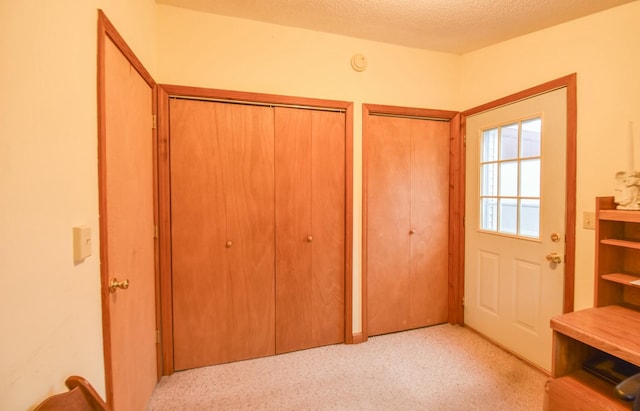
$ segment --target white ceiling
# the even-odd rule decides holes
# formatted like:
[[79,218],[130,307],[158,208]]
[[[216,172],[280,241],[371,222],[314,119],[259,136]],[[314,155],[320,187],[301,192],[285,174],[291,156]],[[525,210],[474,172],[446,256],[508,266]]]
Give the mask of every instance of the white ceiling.
[[349,36],[417,48],[461,54],[522,35],[636,0],[155,0],[159,3],[217,14]]

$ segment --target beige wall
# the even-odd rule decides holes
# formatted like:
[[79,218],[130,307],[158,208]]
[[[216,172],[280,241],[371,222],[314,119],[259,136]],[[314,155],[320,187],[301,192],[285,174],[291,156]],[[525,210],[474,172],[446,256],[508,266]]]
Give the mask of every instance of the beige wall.
[[[152,74],[155,67],[155,4],[153,0],[61,0],[0,0],[0,91],[0,225],[0,313],[2,328],[0,347],[0,410],[28,410],[47,395],[64,390],[64,379],[71,374],[84,375],[104,394],[104,376],[99,285],[99,246],[97,181],[96,56],[97,8],[103,8]],[[78,224],[91,225],[93,237],[92,257],[74,266],[72,250],[72,227]]]
[[[640,1],[626,5],[461,56],[430,52],[238,19],[199,13],[166,6],[158,6],[158,79],[164,83],[346,100],[355,102],[356,111],[354,133],[354,331],[360,331],[361,213],[361,134],[360,103],[376,103],[445,109],[463,110],[574,72],[578,73],[578,143],[576,308],[584,308],[592,305],[594,231],[582,229],[582,212],[594,210],[594,196],[612,194],[613,175],[620,168],[619,159],[624,159],[629,121],[634,121],[636,135],[640,137],[640,83],[638,79],[640,66],[640,27],[636,23],[640,18]],[[369,68],[363,73],[354,72],[349,65],[350,55],[363,52],[369,59]],[[640,164],[640,154],[635,163]]]
[[[640,90],[639,73],[640,1],[462,56],[426,51],[188,11],[155,4],[153,0],[20,0],[0,0],[0,89],[4,98],[0,103],[0,272],[3,282],[0,312],[3,328],[0,350],[0,409],[26,410],[50,393],[63,391],[63,379],[71,373],[86,376],[104,395],[104,375],[99,287],[96,116],[96,8],[102,8],[153,76],[164,83],[353,101],[355,105],[354,154],[354,245],[355,331],[359,331],[361,202],[361,102],[456,110],[465,109],[572,72],[578,72],[579,107],[578,166],[578,212],[593,210],[593,196],[610,194],[612,176],[620,167],[629,119],[636,122],[636,135],[640,135]],[[577,307],[591,305],[593,262],[593,232],[578,228]],[[71,228],[78,223],[93,227],[93,256],[80,265],[73,265]],[[350,69],[349,60],[355,52],[367,55],[370,67],[360,74]]]
[[[353,331],[361,331],[361,182],[362,178],[361,121],[361,103],[371,103],[454,110],[460,109],[459,94],[459,56],[396,46],[334,35],[190,11],[169,6],[158,6],[158,81],[163,83],[351,101],[354,102],[354,234],[353,262],[354,306]],[[368,68],[363,72],[355,72],[350,65],[351,56],[357,53],[364,54],[368,60]]]
[[[465,109],[571,73],[577,73],[578,105],[577,171],[576,291],[575,309],[590,307],[593,303],[594,247],[594,231],[582,229],[582,213],[595,210],[595,196],[613,195],[615,173],[626,167],[629,121],[635,123],[635,136],[640,139],[640,23],[640,2],[633,2],[613,9],[464,55],[461,64],[462,105]],[[640,155],[636,155],[636,168],[640,167]],[[640,145],[636,143],[636,150],[640,151]]]

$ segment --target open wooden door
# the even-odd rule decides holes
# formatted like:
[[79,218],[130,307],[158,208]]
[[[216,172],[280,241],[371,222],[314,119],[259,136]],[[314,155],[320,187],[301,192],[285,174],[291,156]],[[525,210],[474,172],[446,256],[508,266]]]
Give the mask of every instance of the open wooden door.
[[98,51],[99,173],[101,279],[103,308],[103,324],[107,401],[114,411],[144,410],[157,381],[154,216],[154,136],[152,119],[154,82],[102,12],[99,12]]

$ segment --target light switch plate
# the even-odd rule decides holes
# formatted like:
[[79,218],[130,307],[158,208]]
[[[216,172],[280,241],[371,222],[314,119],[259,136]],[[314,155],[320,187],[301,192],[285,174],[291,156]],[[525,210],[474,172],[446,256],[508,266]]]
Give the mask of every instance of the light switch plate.
[[583,215],[583,228],[588,229],[595,229],[595,212],[584,212]]
[[73,238],[74,262],[80,262],[91,255],[91,227],[84,225],[73,227]]

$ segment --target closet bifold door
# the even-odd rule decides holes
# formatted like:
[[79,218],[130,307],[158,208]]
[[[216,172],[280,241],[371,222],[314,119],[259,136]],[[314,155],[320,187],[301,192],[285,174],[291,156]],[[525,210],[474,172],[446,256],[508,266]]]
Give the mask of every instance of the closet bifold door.
[[344,280],[345,248],[345,113],[292,108],[276,107],[275,112],[276,272],[276,352],[281,353],[344,341]]
[[411,263],[410,276],[410,309],[408,329],[443,323],[448,320],[449,220],[449,123],[445,121],[411,119],[411,192],[410,259]]
[[368,118],[369,124],[368,130],[367,223],[367,324],[369,336],[421,327],[446,322],[448,301],[448,230],[449,122],[373,115]]
[[275,354],[274,237],[274,160],[273,109],[266,107],[177,99],[171,99],[170,104],[171,216],[174,355],[175,370],[179,370]]
[[369,336],[397,331],[409,328],[410,297],[412,293],[410,279],[410,240],[409,233],[411,218],[411,155],[410,120],[401,118],[373,116],[369,117],[368,152],[368,233],[367,237],[368,251],[367,323]]

